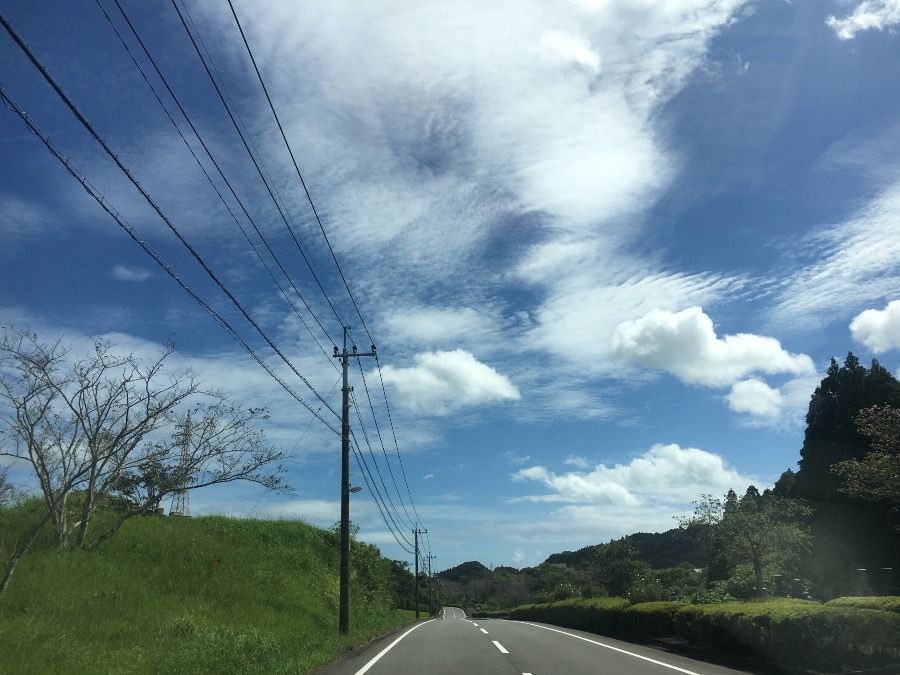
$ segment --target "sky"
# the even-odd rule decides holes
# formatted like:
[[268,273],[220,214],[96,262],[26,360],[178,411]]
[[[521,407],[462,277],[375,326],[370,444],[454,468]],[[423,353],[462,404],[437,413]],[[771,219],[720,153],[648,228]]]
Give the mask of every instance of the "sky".
[[[209,0],[30,2],[0,1],[0,12],[156,206],[158,213],[66,105],[7,31],[0,31],[0,81],[4,91],[130,228],[221,320],[212,316],[124,231],[9,107],[0,110],[0,326],[31,329],[47,340],[63,339],[78,354],[98,335],[145,359],[176,343],[168,368],[192,368],[207,387],[226,389],[240,404],[267,407],[266,437],[285,451],[292,494],[268,494],[252,484],[197,491],[190,496],[191,513],[300,519],[329,528],[339,519],[341,383],[332,348],[343,345],[343,325],[361,352],[378,351],[352,364],[354,438],[368,469],[353,461],[351,514],[360,538],[409,563],[414,528],[438,571],[472,559],[488,565],[533,566],[551,555],[635,533],[671,530],[700,495],[769,487],[799,460],[808,401],[832,359],[850,352],[900,372],[900,0],[671,0],[319,1],[233,0],[240,29],[227,3]],[[198,263],[198,257],[230,292],[253,325]],[[13,477],[27,485],[25,467],[12,465]]]

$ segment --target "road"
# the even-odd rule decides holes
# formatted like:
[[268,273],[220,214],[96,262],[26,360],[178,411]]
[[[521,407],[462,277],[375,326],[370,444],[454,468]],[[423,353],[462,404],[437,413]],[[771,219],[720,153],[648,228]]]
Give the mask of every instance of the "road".
[[323,671],[321,675],[385,675],[410,674],[437,675],[615,675],[735,675],[741,672],[589,633],[530,622],[467,619],[462,609],[447,607],[439,618],[422,622],[380,641]]

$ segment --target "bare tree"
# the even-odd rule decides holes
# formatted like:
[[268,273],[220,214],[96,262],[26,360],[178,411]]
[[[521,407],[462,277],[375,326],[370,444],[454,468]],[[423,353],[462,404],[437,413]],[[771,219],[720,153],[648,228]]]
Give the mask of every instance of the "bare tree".
[[[128,517],[157,509],[161,499],[175,491],[240,480],[251,480],[272,489],[283,489],[281,466],[269,468],[283,457],[281,452],[265,445],[264,435],[250,424],[266,417],[260,409],[241,410],[218,393],[199,406],[188,438],[178,426],[177,409],[201,392],[191,371],[164,372],[164,363],[174,349],[170,344],[158,358],[144,361],[132,354],[122,356],[110,342],[95,338],[90,354],[74,360],[60,341],[48,345],[26,331],[5,330],[0,340],[0,433],[5,438],[0,453],[27,462],[32,467],[46,506],[46,516],[13,554],[0,587],[2,593],[17,563],[45,524],[52,521],[56,543],[61,547],[94,548],[112,535]],[[87,536],[96,509],[117,497],[126,506],[113,526],[92,539]],[[70,522],[70,499],[76,491],[80,498],[74,523]]]
[[253,424],[268,417],[263,408],[239,408],[220,392],[205,394],[207,400],[197,405],[180,419],[167,439],[145,444],[133,462],[108,485],[109,494],[124,497],[119,516],[109,528],[87,545],[93,549],[114,534],[128,517],[157,511],[162,500],[178,492],[237,481],[255,482],[271,491],[289,491],[283,477],[283,452],[267,443],[263,431]]
[[[119,355],[108,341],[95,339],[89,355],[69,363],[69,351],[58,342],[51,344],[40,342],[35,334],[22,331],[6,331],[0,342],[0,399],[4,405],[5,428],[1,431],[13,442],[13,448],[4,448],[0,453],[27,461],[33,469],[49,512],[58,545],[82,547],[84,543],[91,517],[107,492],[109,486],[128,466],[140,444],[156,429],[171,424],[174,407],[198,391],[197,381],[189,371],[176,372],[167,377],[163,374],[164,362],[174,349],[171,344],[160,357],[146,364],[132,354]],[[76,489],[82,494],[78,520],[70,525],[68,500]]]

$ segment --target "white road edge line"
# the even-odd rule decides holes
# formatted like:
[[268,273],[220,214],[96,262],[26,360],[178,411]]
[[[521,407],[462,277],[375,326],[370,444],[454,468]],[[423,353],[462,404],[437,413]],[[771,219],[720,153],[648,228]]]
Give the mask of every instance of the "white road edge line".
[[386,654],[397,644],[410,633],[420,627],[432,621],[433,619],[428,620],[417,624],[404,633],[396,639],[371,660],[362,668],[355,673],[355,675],[363,675],[371,668]]
[[701,674],[691,671],[660,661],[590,639],[571,633],[541,625],[527,622],[522,622],[528,625],[540,628],[572,637],[598,646],[656,664],[687,675],[699,675]]
[[494,640],[493,643],[498,649],[501,653],[506,654],[510,652],[504,648],[498,641]]

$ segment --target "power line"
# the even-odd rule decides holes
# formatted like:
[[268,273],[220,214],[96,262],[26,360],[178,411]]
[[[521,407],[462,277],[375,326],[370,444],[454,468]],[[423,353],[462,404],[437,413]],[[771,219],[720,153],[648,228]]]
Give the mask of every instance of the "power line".
[[4,15],[0,12],[0,22],[20,48],[75,116],[128,178],[148,203],[209,276],[239,310],[248,322],[252,325],[268,344],[313,393],[335,416],[339,416],[318,393],[307,378],[303,376],[249,314],[233,294],[218,278],[195,249],[190,244],[144,188],[140,184],[123,162],[94,128],[14,29]]
[[370,392],[368,388],[362,363],[358,362],[358,365],[371,412],[381,447],[383,455],[395,489],[407,519],[410,525],[416,525],[411,517],[407,509],[397,484],[395,476],[390,464],[384,442],[375,412]]
[[378,356],[376,354],[375,360],[387,413],[396,452],[399,464],[411,506],[418,522],[420,518],[417,512],[410,489],[405,470],[400,453],[399,445],[387,396],[386,389]]
[[[231,12],[266,99],[310,206],[313,214],[326,243],[352,303],[367,335],[371,342],[375,343],[352,292],[332,246],[298,165],[296,158],[287,137],[251,48],[231,0],[228,1]],[[409,499],[417,520],[418,518],[401,457],[382,375],[380,363],[376,354],[376,360],[383,393],[398,459]],[[375,418],[375,412],[369,395],[369,400],[379,437],[381,439],[380,429]],[[398,489],[398,495],[408,518],[412,521]],[[363,380],[368,396],[369,391],[363,374]],[[382,440],[382,450],[384,445]]]
[[[331,342],[333,341],[295,284],[238,195],[175,93],[171,87],[119,1],[113,0],[129,28],[175,104],[232,195],[271,256],[293,289],[313,318]],[[97,4],[164,112],[239,229],[302,324],[327,358],[328,353],[322,346],[263,258],[184,135],[129,46],[102,5],[100,0],[96,0]]]
[[[61,162],[68,173],[80,183],[85,190],[149,256],[237,341],[266,372],[296,400],[300,403],[333,432],[339,435],[337,430],[284,382],[240,336],[232,326],[183,281],[148,243],[139,237],[136,231],[71,162],[18,104],[10,96],[0,84],[0,96],[7,108],[16,113],[21,117],[31,132],[37,136],[54,156]],[[4,19],[0,13],[0,20]]]
[[[396,514],[399,519],[399,513],[391,498],[372,449],[355,396],[351,395],[351,401],[356,411],[360,426],[363,431],[363,435],[381,484],[384,489],[384,497],[379,491],[378,495],[384,504],[386,498],[385,508],[388,509],[387,504],[391,504],[388,514],[394,526],[400,531],[403,531],[394,518],[392,514]],[[366,470],[371,475],[371,473],[366,462]],[[373,482],[374,485],[374,476],[372,476]],[[356,438],[354,433],[353,438]],[[375,488],[377,491],[377,484]]]
[[[230,108],[222,91],[211,70],[208,62],[196,40],[175,0],[172,0],[172,4],[207,74],[254,165],[294,242],[304,261],[331,309],[343,326],[345,323],[330,298],[298,238],[299,236],[291,226],[289,217],[281,207],[269,182],[266,178],[260,164],[261,160],[257,160],[244,133],[242,133],[234,112]],[[185,7],[185,11],[190,19],[190,15]]]
[[234,8],[232,0],[228,0],[229,6],[238,29],[257,76],[277,125],[294,167],[305,193],[313,214],[322,234],[351,301],[370,341],[375,342],[366,324],[338,260],[310,194],[280,120],[272,101],[247,39]]

